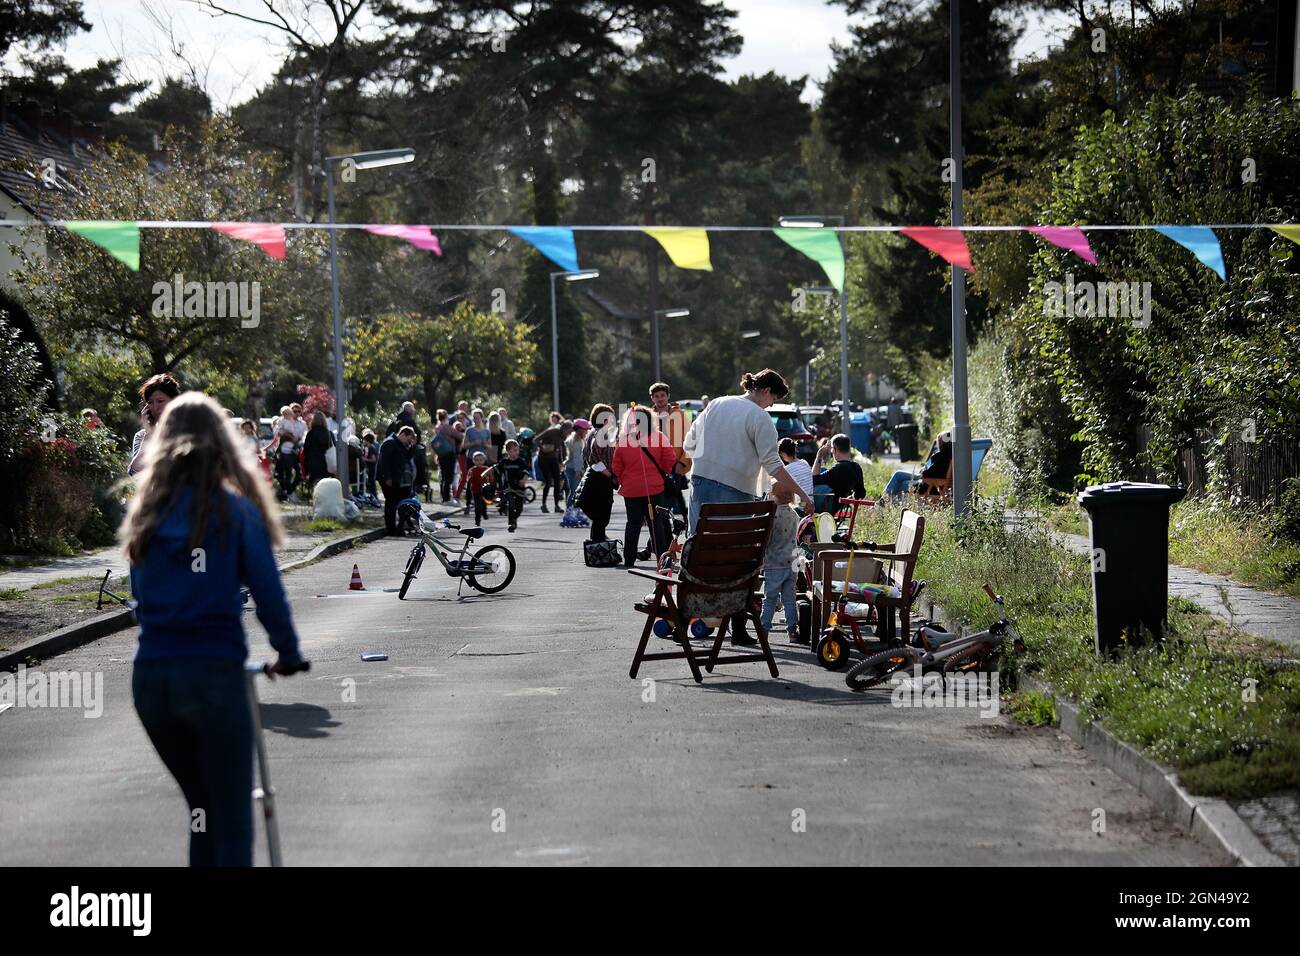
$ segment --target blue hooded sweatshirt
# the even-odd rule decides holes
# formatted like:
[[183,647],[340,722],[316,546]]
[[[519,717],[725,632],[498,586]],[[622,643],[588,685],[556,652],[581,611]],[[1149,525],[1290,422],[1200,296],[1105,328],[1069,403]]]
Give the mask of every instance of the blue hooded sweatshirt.
[[[256,614],[268,633],[273,647],[288,663],[300,660],[297,637],[268,534],[256,504],[224,489],[216,493],[225,500],[213,502],[200,552],[189,547],[191,489],[184,489],[146,546],[142,562],[132,565],[130,573],[140,631],[136,660],[188,657],[206,657],[243,662],[249,654],[242,622],[243,603],[240,586],[247,584],[256,603]],[[224,503],[226,516],[224,531],[219,529],[219,512]]]

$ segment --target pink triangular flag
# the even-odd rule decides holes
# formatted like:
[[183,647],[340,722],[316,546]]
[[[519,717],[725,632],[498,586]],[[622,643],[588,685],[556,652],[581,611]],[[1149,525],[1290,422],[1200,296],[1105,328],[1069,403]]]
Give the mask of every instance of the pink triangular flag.
[[418,248],[434,252],[438,257],[443,254],[440,244],[436,236],[432,234],[430,227],[423,225],[373,225],[365,227],[367,231],[376,234],[401,238]]
[[939,255],[951,264],[958,266],[970,272],[974,271],[971,263],[969,249],[961,229],[952,227],[908,227],[900,230],[900,232]]
[[1081,229],[1074,227],[1038,226],[1036,227],[1027,227],[1027,231],[1034,233],[1054,245],[1072,252],[1090,264],[1097,265],[1097,260],[1091,249],[1086,236]]
[[250,223],[223,222],[211,224],[213,229],[226,235],[252,243],[258,246],[274,259],[283,260],[286,254],[286,239],[283,225],[272,223]]

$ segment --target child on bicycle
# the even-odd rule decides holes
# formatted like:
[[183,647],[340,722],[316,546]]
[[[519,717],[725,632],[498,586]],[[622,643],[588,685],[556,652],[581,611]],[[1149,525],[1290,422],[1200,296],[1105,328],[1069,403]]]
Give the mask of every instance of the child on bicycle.
[[520,454],[520,446],[518,441],[511,439],[504,444],[505,457],[490,469],[499,494],[505,499],[507,505],[508,531],[512,533],[516,531],[517,522],[523,506],[525,485],[529,472],[529,467]]
[[481,521],[487,517],[487,507],[486,494],[490,489],[492,481],[493,469],[488,466],[486,453],[482,451],[475,451],[472,456],[473,464],[468,475],[468,492],[473,502],[475,521],[475,527],[481,526]]
[[764,597],[760,620],[764,633],[770,629],[778,600],[783,604],[787,631],[791,643],[798,643],[798,613],[793,565],[799,517],[793,506],[793,493],[782,484],[773,484],[771,495],[777,505],[763,567]]

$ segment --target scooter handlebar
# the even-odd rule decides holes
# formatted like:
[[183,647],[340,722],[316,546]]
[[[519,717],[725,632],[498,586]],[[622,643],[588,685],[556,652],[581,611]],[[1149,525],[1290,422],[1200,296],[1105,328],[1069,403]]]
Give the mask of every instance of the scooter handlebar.
[[[272,677],[272,662],[264,661],[246,663],[245,667],[248,672],[254,674],[261,674]],[[301,659],[296,665],[276,671],[275,673],[284,676],[296,673],[309,671],[311,667],[311,662],[305,659]]]

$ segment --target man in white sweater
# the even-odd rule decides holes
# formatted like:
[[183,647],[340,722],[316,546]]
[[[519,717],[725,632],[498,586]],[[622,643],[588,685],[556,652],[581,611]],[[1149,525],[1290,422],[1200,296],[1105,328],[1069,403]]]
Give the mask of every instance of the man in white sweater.
[[744,394],[713,399],[702,413],[694,419],[683,444],[683,450],[692,460],[691,483],[692,492],[688,518],[688,533],[695,534],[702,504],[755,501],[761,472],[765,472],[800,499],[811,514],[813,504],[809,495],[787,471],[778,453],[778,434],[767,408],[786,397],[789,390],[782,376],[769,368],[758,373],[745,373],[741,382]]

